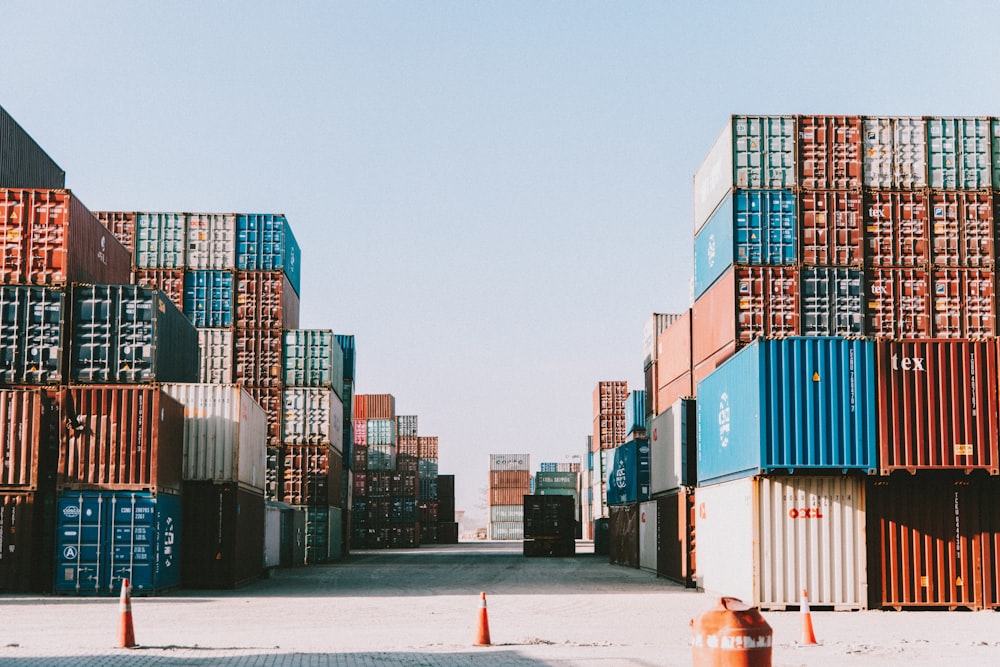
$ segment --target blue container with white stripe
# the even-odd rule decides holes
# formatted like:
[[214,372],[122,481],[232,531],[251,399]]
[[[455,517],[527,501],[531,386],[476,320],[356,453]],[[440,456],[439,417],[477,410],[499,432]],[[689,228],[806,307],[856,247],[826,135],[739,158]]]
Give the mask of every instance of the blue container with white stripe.
[[283,271],[296,294],[300,294],[301,266],[301,251],[297,241],[285,216],[280,214],[239,214],[237,218],[236,264],[238,270],[253,271]]
[[711,218],[695,236],[695,297],[701,296],[732,264],[780,266],[797,264],[798,259],[797,249],[798,241],[797,208],[796,195],[790,190],[735,190],[725,198]]
[[697,470],[699,487],[762,473],[788,474],[808,470],[836,473],[858,470],[870,473],[877,469],[874,341],[825,337],[798,337],[783,339],[758,339],[729,359],[697,385]]

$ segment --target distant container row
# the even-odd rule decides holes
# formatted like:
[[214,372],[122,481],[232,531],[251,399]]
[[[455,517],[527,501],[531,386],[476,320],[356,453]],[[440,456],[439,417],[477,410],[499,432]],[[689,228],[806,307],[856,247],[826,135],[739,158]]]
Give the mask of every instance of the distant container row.
[[694,176],[694,225],[697,233],[731,188],[774,189],[797,187],[811,190],[906,189],[932,188],[958,190],[1000,189],[1000,119],[979,117],[751,116],[735,115],[730,119]]
[[996,262],[994,221],[1000,198],[987,192],[909,191],[836,192],[826,191],[795,193],[789,190],[736,190],[725,198],[715,213],[695,237],[695,297],[701,297],[731,266],[845,266],[859,268],[992,269]]

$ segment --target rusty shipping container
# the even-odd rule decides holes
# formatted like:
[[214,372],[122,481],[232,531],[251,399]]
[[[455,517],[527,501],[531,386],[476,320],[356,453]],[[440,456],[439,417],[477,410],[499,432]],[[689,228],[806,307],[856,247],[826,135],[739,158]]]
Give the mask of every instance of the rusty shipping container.
[[862,122],[860,116],[822,116],[804,115],[797,118],[798,144],[798,183],[803,190],[857,190],[862,186]]
[[994,475],[1000,474],[998,459],[998,399],[997,344],[993,339],[986,341],[927,340],[923,341],[885,341],[877,345],[878,456],[881,473],[886,475],[895,470],[985,470]]
[[4,109],[0,106],[0,184],[4,187],[31,188],[65,188],[65,173],[26,130]]
[[593,413],[595,416],[599,414],[624,414],[625,407],[625,403],[628,393],[627,381],[602,381],[598,383],[593,392]]
[[11,284],[27,284],[51,286],[66,286],[72,283],[129,283],[131,276],[131,256],[125,247],[97,219],[70,190],[0,189],[0,282]]
[[608,515],[610,531],[610,563],[639,569],[639,504],[625,505],[608,507]]
[[865,234],[867,241],[867,265],[873,267],[926,268],[930,263],[930,229],[927,207],[927,199],[924,191],[912,192],[870,191],[865,194],[864,213]]
[[799,198],[801,247],[801,260],[804,266],[862,266],[864,262],[865,238],[864,231],[863,198],[860,191],[803,191]]
[[182,312],[184,307],[184,278],[185,272],[181,269],[135,269],[133,282],[141,287],[159,290]]
[[342,457],[328,445],[296,445],[284,447],[283,501],[290,504],[309,506],[338,507],[342,505],[343,492],[341,488],[342,476]]
[[693,307],[692,336],[692,353],[695,366],[733,344],[745,345],[760,337],[778,338],[799,335],[801,311],[798,291],[799,269],[790,267],[766,267],[733,267],[696,301]]
[[656,499],[657,542],[656,547],[656,571],[657,575],[682,584],[688,588],[696,587],[696,564],[695,557],[696,535],[696,490],[688,488],[681,488]]
[[438,436],[418,436],[418,456],[423,459],[437,458],[438,454],[439,440]]
[[253,329],[297,329],[299,325],[299,296],[293,288],[286,274],[278,271],[238,271],[236,275],[235,324],[236,328]]
[[530,487],[526,485],[522,487],[507,486],[509,487],[490,487],[488,493],[490,506],[507,505],[507,506],[516,505],[520,502],[523,502],[523,496],[531,493]]
[[929,272],[919,269],[876,269],[866,274],[865,335],[877,338],[899,339],[916,338],[930,338],[932,334],[931,287]]
[[992,268],[995,263],[995,240],[993,198],[989,192],[954,192],[930,191],[930,224],[932,236],[932,262],[935,267],[962,268]]
[[353,408],[352,415],[355,420],[396,420],[395,397],[390,394],[356,394],[353,398]]
[[185,483],[182,498],[181,585],[186,588],[209,589],[231,589],[250,583],[260,578],[263,572],[265,512],[265,498],[260,492],[247,489],[232,483],[215,483],[208,481],[190,481]]
[[984,577],[996,580],[995,560],[990,569],[983,561],[982,513],[980,507],[982,480],[975,476],[925,475],[916,476],[896,476],[872,480],[868,492],[867,515],[869,554],[870,606],[900,610],[914,608],[981,609],[989,605]]
[[978,485],[980,492],[977,504],[980,508],[983,588],[984,592],[983,598],[985,607],[995,610],[1000,609],[1000,478],[991,477]]
[[489,484],[490,488],[526,488],[530,486],[531,474],[529,470],[519,471],[503,471],[491,470],[489,473]]
[[93,213],[97,218],[115,237],[126,249],[129,253],[130,257],[134,255],[135,247],[136,225],[136,212],[123,212],[97,211]]
[[938,338],[962,338],[973,339],[990,338],[996,336],[995,276],[993,270],[963,269],[939,269],[932,271],[933,311],[933,335]]
[[237,384],[248,387],[265,387],[281,389],[282,349],[282,337],[280,329],[236,329],[234,339],[234,377]]
[[251,386],[246,388],[254,400],[264,409],[267,425],[267,447],[279,447],[281,442],[282,387],[255,387]]
[[0,489],[0,593],[46,593],[51,591],[54,573],[54,538],[56,529],[55,508],[55,496],[50,492],[14,492]]
[[67,388],[63,406],[66,428],[59,450],[57,484],[60,490],[146,491],[180,494],[182,485],[184,409],[180,403],[166,394],[161,387],[145,385],[106,385],[102,386],[75,386]]
[[0,389],[0,490],[12,492],[36,491],[45,487],[50,487],[54,481],[58,457],[61,395],[58,390],[45,390],[32,388]]

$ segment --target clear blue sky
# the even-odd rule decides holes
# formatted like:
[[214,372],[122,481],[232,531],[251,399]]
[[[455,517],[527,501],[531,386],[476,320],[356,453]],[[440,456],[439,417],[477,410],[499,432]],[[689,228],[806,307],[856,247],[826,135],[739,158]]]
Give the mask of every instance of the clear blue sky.
[[401,414],[418,414],[422,434],[439,435],[441,472],[457,474],[457,507],[474,511],[487,484],[488,453],[528,452],[536,464],[583,452],[591,427],[591,393],[598,380],[623,379],[642,389],[642,328],[651,313],[686,309],[692,268],[692,176],[730,114],[848,113],[898,115],[1000,115],[1000,86],[993,71],[1000,60],[1000,4],[993,2],[469,2],[65,2],[11,0],[1,3],[0,102],[67,172],[67,185],[93,210],[285,212],[303,249],[302,326],[357,335],[359,393],[393,393]]

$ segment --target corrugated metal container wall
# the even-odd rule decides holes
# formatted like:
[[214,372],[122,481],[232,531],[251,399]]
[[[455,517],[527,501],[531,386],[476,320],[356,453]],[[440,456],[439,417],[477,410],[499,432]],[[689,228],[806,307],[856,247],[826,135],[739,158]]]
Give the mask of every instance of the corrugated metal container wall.
[[[277,389],[279,393],[278,401],[280,405],[281,372],[282,364],[282,346],[281,331],[277,329],[268,330],[258,329],[237,329],[234,334],[234,382],[245,386]],[[262,403],[266,410],[270,412],[269,408]]]
[[[397,417],[397,433],[400,438],[407,437],[414,438],[418,436],[418,415],[401,415]],[[418,455],[417,451],[407,452],[413,455]],[[414,440],[414,446],[416,446],[416,441]]]
[[43,425],[43,411],[42,392],[38,390],[22,389],[0,390],[0,487],[6,491],[33,491],[39,488],[40,478],[52,470],[53,458],[57,441],[49,441],[50,430]]
[[527,484],[522,487],[507,486],[509,487],[490,487],[488,492],[489,494],[489,506],[504,505],[515,505],[523,501],[523,495],[530,495],[530,488]]
[[873,481],[868,491],[867,518],[869,527],[871,596],[870,606],[897,609],[927,607],[966,608],[976,610],[984,607],[980,498],[973,478],[960,478],[948,476],[895,477]]
[[988,470],[993,475],[1000,473],[998,461],[998,408],[997,342],[993,340],[980,342],[928,340],[901,342],[884,342],[877,345],[878,433],[879,467],[883,475],[895,470],[937,469]]
[[593,394],[594,406],[593,415],[604,414],[620,414],[624,415],[624,408],[628,393],[627,381],[600,381],[595,388]]
[[282,391],[280,387],[245,387],[253,398],[264,410],[267,421],[267,447],[279,447],[281,442]]
[[697,410],[698,485],[712,484],[762,471],[820,469],[830,468],[868,471],[876,469],[876,445],[875,350],[872,341],[806,337],[781,340],[760,339],[741,351],[699,384]]
[[131,256],[122,244],[97,219],[70,190],[0,189],[0,282],[11,284],[32,284],[50,286],[64,286],[74,283],[129,283],[131,276]]
[[396,444],[395,421],[388,419],[368,419],[366,423],[367,433],[366,441],[369,446],[378,445],[390,445],[394,448]]
[[0,564],[0,593],[46,593],[52,590],[55,523],[54,499],[49,493],[31,492],[9,492],[5,489],[0,492]]
[[236,226],[236,214],[219,214],[189,213],[186,220],[187,226],[186,232],[188,244],[186,262],[188,268],[198,270],[235,270]]
[[678,314],[669,314],[653,313],[651,317],[644,327],[643,333],[645,358],[644,359],[644,369],[654,362],[658,359],[657,341],[661,333],[671,326],[682,315]]
[[190,322],[163,293],[131,285],[77,285],[73,287],[70,381],[85,383],[194,382],[199,377],[199,349],[197,332]]
[[798,259],[797,247],[798,243],[796,197],[793,192],[785,190],[738,190],[725,198],[716,212],[695,238],[695,297],[700,297],[732,264],[745,265],[794,265]]
[[0,368],[0,383],[11,385],[36,384],[45,385],[62,383],[64,379],[64,370],[66,320],[65,294],[52,288],[16,286],[0,286]]
[[613,506],[608,509],[608,515],[610,531],[610,540],[609,559],[611,564],[621,565],[635,568],[639,568],[639,539],[638,534],[639,504]]
[[488,524],[489,530],[489,536],[491,540],[519,540],[524,539],[523,526],[523,522],[491,522]]
[[[236,266],[239,271],[280,271],[284,273],[296,295],[300,294],[301,262],[301,249],[284,214],[239,214],[237,220]],[[295,328],[298,324],[286,327]]]
[[184,408],[159,387],[143,386],[112,386],[68,387],[63,407],[67,428],[59,453],[57,484],[60,489],[97,489],[119,491],[154,491],[180,494],[182,485],[184,422]]
[[639,568],[655,573],[657,571],[658,521],[657,511],[658,505],[656,500],[639,503],[638,535],[639,539]]
[[189,384],[163,384],[163,391],[184,406],[184,453],[183,480],[188,481],[205,481],[219,483],[235,482],[248,488],[263,491],[265,487],[266,451],[266,414],[245,389],[233,385]]
[[540,489],[545,488],[567,488],[576,489],[578,482],[578,473],[565,471],[540,472],[535,475],[536,488]]
[[33,188],[65,188],[65,173],[39,145],[7,111],[0,107],[0,187]]
[[[342,405],[331,389],[307,388],[285,388],[283,392],[282,433],[282,442],[287,445],[316,444],[326,444],[341,452],[343,438]],[[373,440],[373,444],[391,444]]]
[[524,519],[524,510],[523,505],[491,505],[489,509],[491,522],[522,522]]
[[229,384],[234,382],[234,335],[232,329],[206,329],[202,328],[197,330],[199,343],[199,381],[203,383],[218,384]]
[[697,583],[708,592],[722,592],[764,609],[782,610],[789,606],[799,606],[801,589],[808,589],[810,604],[838,609],[865,609],[868,602],[864,480],[858,477],[807,476],[749,477],[697,489]]
[[334,334],[343,351],[344,355],[344,378],[352,381],[355,377],[356,356],[355,339],[353,335],[339,334]]
[[631,440],[616,448],[608,451],[611,458],[607,471],[606,492],[607,504],[610,506],[634,503],[649,499],[649,478],[650,474],[649,445],[647,440]]
[[690,399],[679,399],[653,420],[650,431],[650,492],[654,495],[675,490],[682,486],[695,486],[697,479],[696,419],[695,401]]
[[574,499],[569,496],[561,496],[525,495],[523,502],[524,538],[531,539],[538,537],[561,537],[573,539],[576,534],[576,511]]
[[284,468],[283,475],[284,489],[282,499],[290,504],[308,506],[330,506],[341,497],[340,487],[342,466],[341,458],[327,445],[299,445],[284,447],[283,458]]
[[867,275],[865,314],[867,336],[895,339],[908,338],[930,338],[932,334],[931,293],[930,275],[927,271],[914,269],[875,269]]
[[634,390],[629,393],[629,397],[626,403],[625,415],[626,433],[631,434],[636,431],[646,432],[646,395],[645,391],[639,390]]
[[491,454],[489,458],[489,470],[494,471],[530,471],[530,454]]
[[489,474],[489,484],[490,488],[510,488],[525,489],[529,487],[531,478],[530,471],[526,470],[521,471],[517,470],[509,470],[505,471],[499,470],[491,470]]
[[862,266],[864,262],[865,232],[863,209],[863,198],[861,192],[818,191],[801,192],[798,201],[801,218],[801,262],[807,266]]
[[136,234],[134,258],[136,268],[181,269],[185,267],[186,231],[186,222],[184,213],[148,212],[139,212],[136,216]]
[[[977,485],[980,493],[977,504],[980,508],[983,586],[984,594],[984,606],[994,610],[1000,608],[1000,479],[992,477]],[[972,482],[976,484],[974,477]]]
[[695,499],[695,489],[681,489],[657,498],[657,574],[692,588],[696,586],[695,569],[696,516]]
[[989,118],[931,117],[926,120],[927,164],[929,187],[939,189],[962,190],[973,190],[989,188],[992,182],[991,163],[990,122]]
[[788,188],[797,185],[795,161],[796,141],[795,118],[790,116],[732,116],[694,176],[694,221],[696,234],[711,215],[728,191],[735,187],[769,189]]
[[930,264],[930,229],[925,192],[868,191],[865,195],[864,219],[867,243],[867,265],[873,267],[902,267],[925,268]]
[[882,188],[917,189],[926,187],[925,128],[923,119],[911,117],[865,117],[863,121],[863,186],[871,188]]
[[330,330],[314,330],[293,329],[284,331],[283,360],[283,381],[286,386],[305,387],[331,387],[339,397],[343,400],[343,351]]
[[858,337],[863,335],[864,329],[863,295],[864,291],[864,273],[860,270],[843,267],[811,267],[801,269],[801,290],[802,312],[801,316],[802,334],[808,336],[827,336]]
[[141,287],[162,291],[179,310],[184,312],[184,289],[185,271],[181,269],[136,269],[133,273],[133,282]]
[[55,555],[55,593],[75,595],[120,595],[123,579],[129,579],[131,590],[138,594],[150,594],[175,587],[180,583],[182,543],[182,502],[180,497],[164,494],[107,491],[95,492],[64,491],[58,498],[57,529]]
[[115,236],[128,252],[130,257],[134,256],[135,246],[136,212],[108,212],[102,211],[93,213],[102,224]]
[[396,420],[395,397],[390,394],[355,394],[353,405],[353,417],[357,420],[369,420],[373,419],[384,420]]
[[236,295],[235,326],[239,328],[260,329],[295,329],[299,327],[300,309],[300,299],[285,274],[274,271],[238,271],[236,275]]
[[369,444],[364,447],[366,456],[365,459],[365,466],[368,471],[391,471],[396,469],[396,460],[395,445],[391,444]]
[[856,190],[862,187],[862,125],[860,116],[816,116],[806,115],[797,117],[798,133],[798,151],[799,185],[805,190]]
[[265,512],[265,501],[262,494],[231,484],[218,484],[203,481],[185,483],[183,495],[183,531],[181,557],[181,584],[187,588],[225,589],[238,587],[259,579],[263,571]]
[[225,328],[233,326],[233,310],[235,298],[234,275],[231,271],[209,270],[186,271],[184,276],[183,301],[183,312],[196,327]]
[[930,191],[930,219],[932,235],[932,253],[934,267],[992,268],[995,263],[995,239],[993,205],[992,196],[987,192],[950,192]]
[[938,338],[990,338],[996,336],[996,308],[994,292],[995,278],[994,272],[989,270],[961,269],[937,269],[932,272],[934,324],[934,336]]

